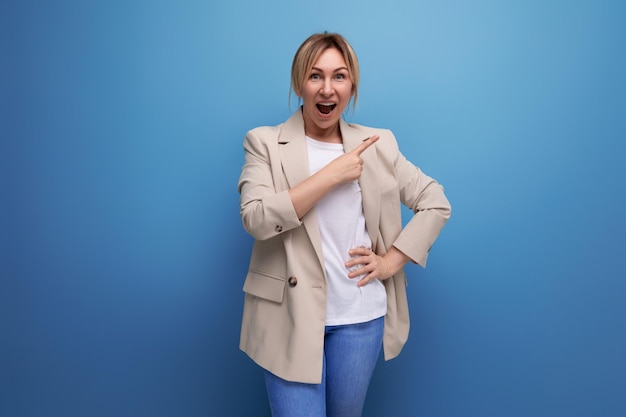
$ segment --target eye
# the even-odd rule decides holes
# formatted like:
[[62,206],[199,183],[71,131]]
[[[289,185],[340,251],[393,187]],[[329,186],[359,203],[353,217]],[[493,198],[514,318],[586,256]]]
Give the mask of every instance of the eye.
[[313,80],[318,80],[320,79],[320,75],[316,73],[314,73],[310,75],[310,79]]
[[335,75],[335,78],[338,80],[344,80],[346,78],[345,74],[339,73]]

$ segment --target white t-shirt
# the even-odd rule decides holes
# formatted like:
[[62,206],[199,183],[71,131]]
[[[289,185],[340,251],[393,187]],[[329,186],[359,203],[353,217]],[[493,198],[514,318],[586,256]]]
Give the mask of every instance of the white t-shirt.
[[[327,302],[326,325],[339,325],[366,322],[385,315],[387,307],[385,287],[377,278],[361,288],[356,284],[362,277],[350,278],[345,263],[349,258],[348,250],[360,246],[371,248],[371,241],[366,228],[362,207],[361,188],[357,180],[350,183],[337,186],[333,189],[317,203],[316,208],[327,277]],[[330,162],[344,153],[343,144],[327,143],[306,136],[310,171],[312,175]]]

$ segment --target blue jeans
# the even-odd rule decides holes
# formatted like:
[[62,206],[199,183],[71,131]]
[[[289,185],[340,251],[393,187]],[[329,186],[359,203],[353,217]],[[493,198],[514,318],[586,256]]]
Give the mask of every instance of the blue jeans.
[[369,384],[381,349],[385,319],[382,317],[368,322],[348,325],[327,326],[325,330],[323,369],[321,384],[310,384],[286,381],[265,370],[265,377],[272,417],[360,417],[362,412]]

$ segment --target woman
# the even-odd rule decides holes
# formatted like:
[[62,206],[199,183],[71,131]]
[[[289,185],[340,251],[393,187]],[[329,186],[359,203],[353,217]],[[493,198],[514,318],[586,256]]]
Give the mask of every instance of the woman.
[[[355,105],[358,95],[359,71],[357,58],[349,43],[339,34],[324,33],[312,35],[300,46],[293,60],[291,86],[303,104],[285,123],[272,127],[259,127],[248,132],[244,141],[245,161],[239,182],[241,213],[244,228],[255,240],[244,288],[245,296],[240,348],[263,368],[273,416],[360,416],[371,377],[382,344],[386,360],[398,355],[408,336],[409,322],[403,267],[408,261],[426,266],[428,252],[450,214],[450,206],[440,185],[404,158],[391,131],[345,123],[341,116],[351,100]],[[408,206],[416,214],[402,229],[401,204]]]

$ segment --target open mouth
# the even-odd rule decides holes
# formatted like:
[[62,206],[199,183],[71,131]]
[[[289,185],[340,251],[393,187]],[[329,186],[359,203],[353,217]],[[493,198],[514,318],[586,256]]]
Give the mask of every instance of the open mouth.
[[329,114],[333,111],[337,104],[333,103],[326,104],[322,103],[317,103],[319,104],[316,104],[317,109],[323,114]]

